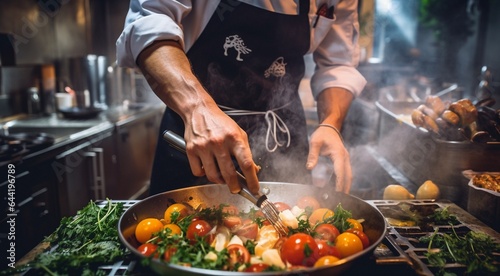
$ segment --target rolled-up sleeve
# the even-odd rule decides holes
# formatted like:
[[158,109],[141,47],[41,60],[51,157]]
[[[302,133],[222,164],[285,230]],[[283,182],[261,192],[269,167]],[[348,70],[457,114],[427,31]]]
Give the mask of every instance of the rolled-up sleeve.
[[335,8],[335,18],[330,22],[324,22],[322,26],[318,25],[318,31],[313,28],[312,37],[312,42],[313,56],[316,66],[315,71],[311,79],[311,88],[315,99],[324,90],[331,87],[340,87],[346,89],[351,92],[356,96],[360,95],[366,84],[366,80],[357,69],[359,61],[359,47],[358,43],[359,31],[359,27],[357,11],[357,0],[341,0]]
[[191,10],[191,1],[179,1],[165,0],[161,1],[143,0],[132,0],[130,6],[126,19],[124,29],[116,43],[117,57],[117,65],[125,67],[135,67],[137,58],[141,51],[152,43],[157,40],[173,40],[177,41],[184,47],[184,36],[181,21]]

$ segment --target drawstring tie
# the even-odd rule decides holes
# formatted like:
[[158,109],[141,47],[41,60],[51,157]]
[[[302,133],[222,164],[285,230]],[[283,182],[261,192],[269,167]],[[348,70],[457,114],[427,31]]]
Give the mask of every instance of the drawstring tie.
[[[280,142],[278,139],[278,131],[287,135],[286,147],[289,147],[291,138],[290,137],[290,132],[286,124],[279,116],[275,111],[276,111],[285,107],[290,104],[287,104],[281,107],[265,111],[260,111],[242,110],[231,108],[226,106],[218,105],[227,115],[232,116],[237,116],[260,115],[264,115],[267,124],[266,143],[266,148],[268,152],[274,152],[277,148],[285,145],[285,142]],[[274,140],[274,146],[271,148],[269,144],[270,139]]]

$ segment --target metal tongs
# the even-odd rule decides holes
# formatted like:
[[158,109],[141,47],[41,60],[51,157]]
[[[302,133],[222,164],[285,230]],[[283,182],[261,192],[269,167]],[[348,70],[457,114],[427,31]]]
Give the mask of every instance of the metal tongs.
[[[287,227],[285,227],[279,216],[279,212],[275,205],[267,199],[266,195],[262,194],[260,191],[255,195],[250,192],[247,185],[246,178],[237,170],[236,170],[238,181],[240,185],[241,189],[238,194],[242,196],[251,202],[255,205],[260,208],[264,215],[271,223],[278,232],[280,236],[286,236],[288,231],[287,232]],[[166,130],[163,134],[163,139],[167,141],[169,144],[182,153],[186,153],[186,144],[183,138],[178,135],[170,130]]]

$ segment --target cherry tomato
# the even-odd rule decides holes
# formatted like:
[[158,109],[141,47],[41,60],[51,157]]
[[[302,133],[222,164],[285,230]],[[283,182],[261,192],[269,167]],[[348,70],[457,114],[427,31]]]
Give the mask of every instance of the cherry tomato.
[[330,224],[320,224],[314,229],[315,237],[324,240],[331,242],[334,242],[336,238],[340,233],[339,231],[334,225]]
[[313,211],[320,208],[320,203],[314,197],[310,196],[304,196],[299,199],[296,206],[302,209],[306,209],[306,207],[308,207],[312,208]]
[[244,272],[262,272],[267,270],[270,266],[266,264],[262,263],[256,263],[251,265],[244,270]]
[[303,233],[297,233],[291,235],[283,244],[281,248],[281,256],[284,262],[288,262],[293,265],[303,265],[309,267],[313,266],[316,261],[319,257],[319,251],[318,246],[316,242],[313,237],[307,234]]
[[139,222],[139,223],[136,227],[135,232],[135,236],[138,242],[139,241],[141,244],[145,243],[153,237],[153,233],[155,233],[163,229],[163,223],[159,220],[155,218],[146,218]]
[[308,220],[310,225],[313,226],[317,223],[323,222],[324,221],[329,218],[334,216],[334,212],[331,210],[327,208],[321,208],[314,210],[311,214]]
[[290,210],[291,208],[287,203],[281,202],[274,202],[274,204],[280,213],[281,212],[285,210]]
[[222,208],[222,212],[227,214],[229,215],[233,215],[237,216],[239,215],[239,211],[238,207],[237,207],[233,205],[227,205]]
[[237,264],[242,264],[249,263],[250,261],[250,256],[251,258],[249,251],[243,246],[239,244],[232,244],[227,247],[227,250],[229,257],[228,259],[230,267],[234,267]]
[[278,250],[280,253],[284,242],[289,238],[285,237],[280,237],[276,242],[274,246],[273,247],[273,248]]
[[362,231],[363,231],[363,227],[361,223],[357,220],[352,218],[350,218],[346,220],[349,224],[350,222],[351,228],[356,229]]
[[174,203],[167,208],[164,213],[164,219],[165,223],[172,223],[172,215],[175,214],[177,215],[176,220],[177,221],[182,218],[186,217],[189,213],[189,211],[188,207],[184,204],[180,203]]
[[149,243],[143,243],[145,244],[141,244],[137,249],[141,254],[147,257],[151,256],[154,252],[155,253],[158,247],[157,245]]
[[234,215],[230,215],[223,218],[223,222],[224,226],[229,227],[227,228],[232,229],[237,226],[241,224],[242,222],[242,221],[241,217]]
[[363,250],[363,245],[359,237],[356,235],[352,233],[346,232],[344,232],[338,236],[335,241],[335,245],[337,248],[339,252],[341,257],[344,258],[350,256],[359,252]]
[[178,225],[169,223],[171,224],[168,224],[164,225],[164,229],[169,229],[170,231],[169,236],[176,235],[180,235],[182,234],[182,230],[181,229]]
[[[199,219],[190,223],[187,229],[186,238],[191,241],[196,241],[197,236],[198,237],[205,237],[210,232],[212,228],[210,224],[207,221]],[[208,236],[209,240],[205,239],[207,242],[211,242],[209,237]]]
[[171,258],[177,251],[177,247],[172,246],[168,248],[167,248],[164,253],[164,256],[163,257],[165,261],[169,262]]
[[366,249],[370,244],[369,238],[367,236],[364,232],[357,229],[352,228],[347,230],[346,231],[354,234],[358,236],[360,239],[363,245],[363,249]]
[[333,264],[339,260],[339,258],[335,256],[331,256],[327,255],[322,257],[315,262],[314,267],[319,267],[332,265]]
[[324,240],[315,239],[318,246],[319,254],[320,257],[329,255],[334,256],[340,258],[340,254],[336,247],[328,242]]
[[250,219],[244,219],[240,225],[236,227],[235,234],[239,236],[240,237],[244,237],[248,239],[252,239],[252,240],[256,239],[259,229],[257,223],[256,223]]

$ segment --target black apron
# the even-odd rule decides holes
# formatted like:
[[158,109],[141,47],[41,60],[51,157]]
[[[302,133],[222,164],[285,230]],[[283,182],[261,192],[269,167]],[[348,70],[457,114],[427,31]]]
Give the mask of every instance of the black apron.
[[[305,67],[303,58],[310,45],[310,35],[308,15],[309,1],[300,0],[298,16],[275,13],[243,3],[234,1],[222,1],[199,38],[187,53],[195,74],[222,110],[234,119],[248,134],[254,160],[262,168],[258,176],[260,181],[275,181],[311,184],[311,176],[309,171],[305,169],[308,151],[308,139],[304,111],[298,92],[299,83],[304,75]],[[162,121],[151,179],[150,193],[155,194],[160,192],[208,183],[207,179],[193,176],[186,157],[178,152],[160,137],[164,130],[172,130],[181,136],[184,136],[184,124],[180,117],[167,107]]]

